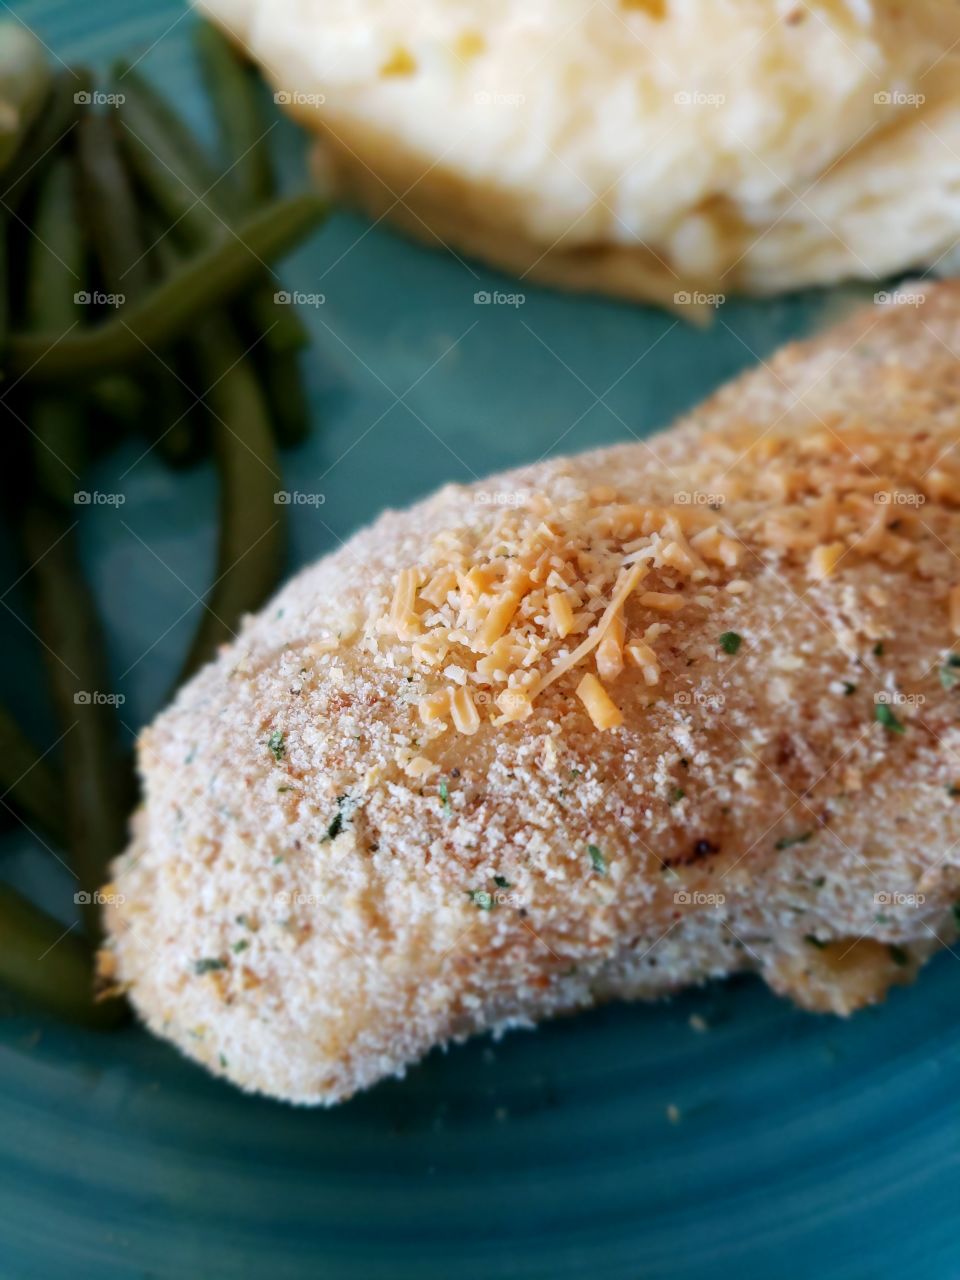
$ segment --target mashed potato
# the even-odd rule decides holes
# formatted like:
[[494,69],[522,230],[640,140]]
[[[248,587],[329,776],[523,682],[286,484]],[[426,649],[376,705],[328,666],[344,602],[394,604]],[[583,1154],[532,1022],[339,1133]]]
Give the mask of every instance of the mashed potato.
[[852,276],[875,277],[939,259],[957,240],[960,211],[960,5],[937,0],[625,0],[611,4],[575,0],[427,0],[356,0],[345,6],[318,0],[202,0],[202,7],[261,62],[281,101],[322,136],[322,162],[343,189],[376,215],[515,271],[572,285],[670,301],[683,288],[764,292]]

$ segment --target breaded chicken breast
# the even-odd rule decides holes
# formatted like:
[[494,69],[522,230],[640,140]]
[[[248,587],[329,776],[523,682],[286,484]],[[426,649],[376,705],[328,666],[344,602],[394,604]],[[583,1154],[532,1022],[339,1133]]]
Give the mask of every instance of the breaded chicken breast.
[[445,244],[528,278],[668,303],[689,292],[769,292],[851,276],[873,278],[938,261],[960,235],[960,7],[952,0],[627,0],[599,4],[589,0],[419,0],[414,6],[391,0],[198,0],[201,8],[260,62],[281,104],[319,134],[318,169],[347,197],[432,244]]
[[336,552],[300,573],[142,736],[139,759],[146,795],[129,851],[115,863],[104,978],[127,992],[147,1026],[237,1085],[301,1103],[333,1103],[412,1063],[435,1045],[619,998],[654,998],[718,976],[750,970],[806,1008],[844,1014],[879,998],[957,934],[953,908],[960,895],[960,284],[918,293],[919,303],[871,309],[730,384],[672,429],[647,440],[518,469],[473,486],[451,486],[404,512],[388,512]]

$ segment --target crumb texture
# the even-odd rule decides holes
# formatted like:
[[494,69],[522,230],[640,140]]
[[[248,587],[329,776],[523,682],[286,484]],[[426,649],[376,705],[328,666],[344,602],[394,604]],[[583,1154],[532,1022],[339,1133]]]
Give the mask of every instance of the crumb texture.
[[146,796],[128,852],[115,863],[107,969],[151,1028],[238,1085],[302,1103],[333,1103],[416,1060],[433,1045],[621,997],[650,999],[716,976],[751,970],[807,1008],[847,1013],[913,976],[928,954],[956,937],[954,905],[960,897],[960,368],[960,286],[932,286],[921,307],[873,307],[727,386],[672,429],[648,440],[519,469],[469,487],[449,486],[406,512],[391,512],[293,579],[142,736],[139,755]]

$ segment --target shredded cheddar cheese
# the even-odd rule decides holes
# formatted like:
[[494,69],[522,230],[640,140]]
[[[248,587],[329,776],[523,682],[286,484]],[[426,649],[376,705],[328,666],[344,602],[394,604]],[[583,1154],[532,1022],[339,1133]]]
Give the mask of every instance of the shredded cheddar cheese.
[[574,614],[568,598],[563,592],[553,592],[548,597],[548,604],[551,620],[557,635],[561,639],[565,638],[572,631],[574,624]]
[[822,544],[816,547],[811,554],[809,568],[810,577],[820,581],[832,575],[837,564],[844,553],[845,548],[842,542],[836,541],[828,544]]
[[591,673],[586,673],[578,684],[576,692],[597,729],[603,731],[620,726],[623,722],[622,714],[596,676]]
[[428,724],[443,718],[450,708],[450,697],[449,690],[443,689],[422,699],[419,704],[419,714],[422,722]]
[[[719,578],[739,559],[740,547],[732,530],[720,527],[712,514],[623,501],[612,487],[602,486],[562,507],[537,493],[516,511],[497,512],[478,528],[446,530],[434,540],[429,562],[399,572],[388,614],[376,627],[410,646],[411,659],[424,674],[441,673],[454,683],[428,690],[417,704],[421,721],[435,732],[450,723],[459,733],[475,734],[486,719],[496,725],[526,720],[541,692],[592,657],[599,675],[578,685],[579,696],[597,728],[610,729],[623,722],[621,713],[601,682],[616,683],[630,662],[650,688],[660,681],[661,666],[652,647],[663,625],[652,621],[657,615],[676,614],[684,607],[686,586]],[[638,594],[639,585],[653,578],[655,589]]]
[[[722,440],[733,455],[719,482],[717,501],[702,506],[680,498],[671,507],[637,501],[604,484],[563,502],[535,492],[515,509],[487,508],[480,519],[437,535],[424,561],[398,573],[387,617],[374,621],[375,628],[410,646],[410,656],[429,686],[419,703],[420,720],[435,733],[448,725],[470,736],[486,722],[496,725],[526,720],[543,691],[589,661],[596,670],[582,673],[575,691],[598,730],[622,724],[622,715],[608,689],[631,679],[652,690],[662,682],[659,637],[672,628],[698,624],[697,611],[713,608],[718,590],[736,598],[752,591],[750,569],[772,555],[804,567],[811,582],[828,582],[864,555],[897,566],[917,553],[918,508],[925,501],[960,501],[960,478],[936,442],[923,436],[902,441],[860,425],[796,434],[762,433],[748,424]],[[952,632],[960,636],[960,588],[949,591],[948,612]],[[737,528],[724,519],[725,502],[737,502]]]
[[597,647],[596,654],[597,670],[603,679],[613,681],[619,676],[624,667],[623,648],[625,628],[622,616],[619,614],[612,619],[609,627]]
[[398,576],[391,608],[391,623],[395,630],[398,638],[404,640],[412,639],[419,632],[419,625],[414,605],[420,578],[416,569],[404,569]]
[[650,646],[642,642],[637,642],[628,646],[627,651],[629,657],[633,664],[641,670],[646,684],[652,686],[658,683],[660,675],[660,668],[655,654]]
[[683,598],[675,594],[653,591],[647,591],[641,597],[639,602],[650,608],[664,612],[675,612],[683,608],[684,603]]
[[480,717],[469,689],[462,687],[452,693],[450,704],[453,722],[459,732],[470,735],[476,732],[480,725]]

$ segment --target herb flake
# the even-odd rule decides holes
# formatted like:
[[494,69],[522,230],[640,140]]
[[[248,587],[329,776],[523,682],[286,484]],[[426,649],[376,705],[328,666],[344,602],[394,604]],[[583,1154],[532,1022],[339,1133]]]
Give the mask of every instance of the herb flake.
[[443,815],[447,818],[453,818],[453,811],[450,803],[448,785],[446,780],[442,780],[439,785],[439,796]]
[[888,703],[875,703],[875,720],[891,732],[901,734],[905,733],[905,726],[897,717],[892,710]]
[[724,652],[729,655],[735,655],[738,651],[742,643],[742,638],[737,632],[729,631],[720,635],[719,639],[719,643]]
[[787,849],[797,845],[806,843],[811,839],[814,833],[811,829],[807,831],[793,836],[785,836],[778,839],[775,844],[775,849],[779,851]]
[[268,749],[272,752],[276,761],[279,762],[284,758],[285,752],[285,746],[284,733],[280,730],[274,730],[267,742]]
[[594,844],[588,844],[587,851],[590,857],[593,870],[597,872],[600,876],[605,876],[607,872],[607,862],[600,848]]

